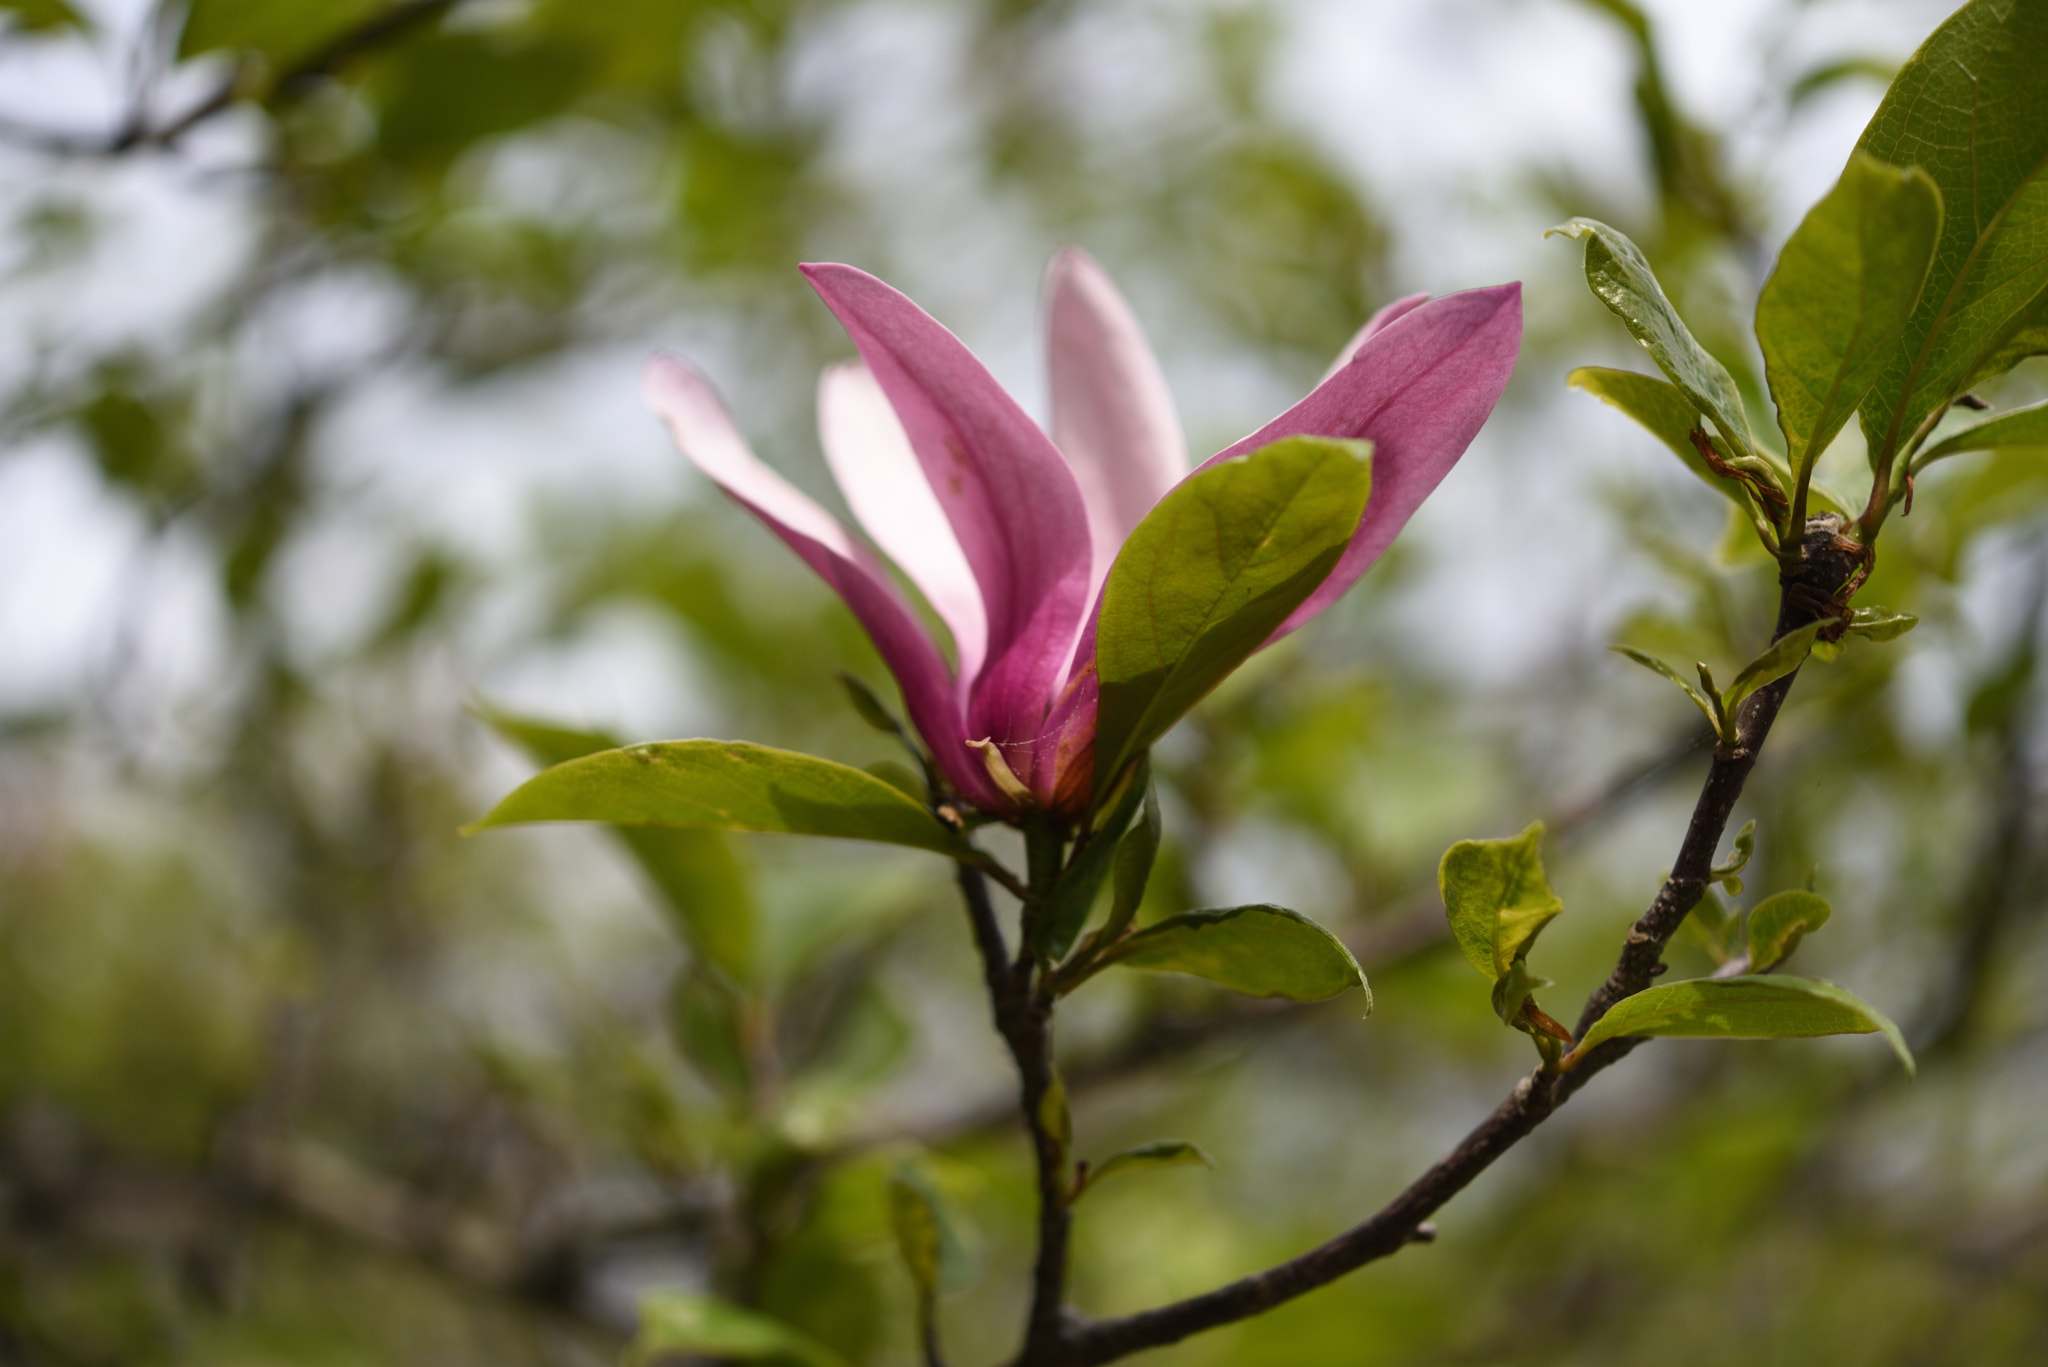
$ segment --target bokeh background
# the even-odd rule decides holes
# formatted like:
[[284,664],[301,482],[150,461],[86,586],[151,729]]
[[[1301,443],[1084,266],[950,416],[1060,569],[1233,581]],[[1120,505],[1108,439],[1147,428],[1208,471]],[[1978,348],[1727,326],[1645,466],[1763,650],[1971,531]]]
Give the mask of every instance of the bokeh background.
[[[1373,977],[1379,1008],[1248,1005],[1184,980],[1099,979],[1072,1001],[1059,1033],[1083,1155],[1186,1137],[1217,1161],[1111,1183],[1079,1207],[1076,1300],[1105,1314],[1192,1292],[1292,1253],[1371,1211],[1490,1108],[1530,1060],[1445,939],[1432,874],[1446,844],[1544,819],[1565,914],[1543,942],[1554,1012],[1571,1014],[1672,856],[1704,757],[1689,704],[1603,648],[1615,640],[1728,668],[1764,641],[1775,584],[1711,495],[1629,424],[1562,383],[1573,364],[1645,365],[1544,227],[1589,212],[1636,235],[1693,323],[1756,392],[1748,312],[1776,245],[1835,175],[1891,72],[1946,12],[1942,0],[1268,0],[190,0],[0,0],[0,1363],[583,1364],[616,1360],[648,1292],[707,1290],[793,1323],[859,1365],[912,1362],[911,1293],[890,1241],[885,1179],[913,1154],[953,1205],[963,1256],[941,1319],[955,1364],[994,1363],[1015,1342],[1029,1230],[1026,1158],[948,871],[928,856],[766,836],[664,856],[590,828],[455,834],[567,735],[494,736],[489,710],[624,738],[743,737],[866,764],[890,751],[850,710],[832,670],[887,680],[837,601],[673,454],[636,394],[643,357],[661,345],[699,360],[767,458],[830,502],[810,415],[817,368],[851,351],[793,265],[849,260],[906,289],[1042,410],[1035,281],[1058,243],[1081,243],[1117,276],[1157,344],[1199,456],[1291,403],[1369,310],[1399,294],[1525,279],[1529,337],[1513,388],[1470,455],[1348,602],[1229,683],[1158,752],[1170,842],[1147,910],[1277,900],[1340,929]],[[1653,1046],[1594,1086],[1443,1214],[1440,1237],[1260,1320],[1151,1355],[1158,1364],[2034,1364],[2048,1360],[2048,1072],[2040,644],[2048,577],[2048,465],[2018,454],[1955,460],[1927,478],[1863,599],[1920,614],[1912,636],[1807,669],[1738,816],[1761,824],[1749,897],[1814,881],[1837,911],[1800,960],[1897,1016],[1923,1057],[1912,1083],[1873,1040]],[[2036,361],[2002,382],[2001,404],[2048,392]]]

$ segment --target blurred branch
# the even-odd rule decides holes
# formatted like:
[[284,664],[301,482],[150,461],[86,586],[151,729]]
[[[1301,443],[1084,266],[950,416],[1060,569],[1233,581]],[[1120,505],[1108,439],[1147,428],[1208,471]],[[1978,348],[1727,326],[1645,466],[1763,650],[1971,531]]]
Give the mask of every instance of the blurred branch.
[[2040,634],[2048,617],[2048,537],[2036,538],[2032,582],[2017,619],[2005,662],[1981,688],[1972,712],[1986,711],[1995,757],[1989,784],[1994,804],[1958,905],[1962,939],[1936,1003],[1920,1034],[1922,1051],[1937,1055],[1966,1045],[1979,1019],[1982,999],[2016,915],[2025,907],[2038,907],[2042,866],[2034,831],[2040,779],[2032,752],[2039,739],[2040,713],[2034,702]]
[[[1033,1356],[1028,1344],[1016,1367],[1092,1367],[1262,1313],[1414,1242],[1425,1220],[1500,1158],[1597,1073],[1626,1056],[1641,1039],[1623,1037],[1596,1048],[1568,1075],[1540,1068],[1520,1081],[1507,1099],[1461,1143],[1373,1216],[1314,1250],[1209,1292],[1158,1308],[1070,1328],[1053,1354]],[[1632,927],[1612,975],[1587,1001],[1577,1031],[1580,1035],[1614,1003],[1647,987],[1662,969],[1661,952],[1703,894],[1726,824],[1795,677],[1797,670],[1753,693],[1741,712],[1737,744],[1717,747],[1673,869],[1650,908]],[[1820,518],[1808,523],[1803,560],[1781,574],[1781,602],[1773,640],[1822,618],[1858,564],[1837,539],[1838,519]]]
[[404,0],[336,36],[284,70],[259,96],[250,87],[240,63],[207,94],[183,112],[160,124],[152,122],[146,109],[140,108],[118,128],[108,134],[88,134],[49,129],[0,117],[0,142],[52,157],[117,157],[141,148],[169,149],[191,131],[247,97],[270,103],[292,103],[357,60],[399,40],[418,27],[438,19],[454,9],[463,0]]

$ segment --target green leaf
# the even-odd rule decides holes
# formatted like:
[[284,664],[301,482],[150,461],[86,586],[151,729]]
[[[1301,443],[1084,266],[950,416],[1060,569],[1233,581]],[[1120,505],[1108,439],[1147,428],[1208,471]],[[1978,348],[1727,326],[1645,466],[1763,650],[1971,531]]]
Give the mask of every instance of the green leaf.
[[1755,326],[1794,477],[1804,477],[1868,393],[1889,360],[1921,290],[1941,232],[1943,201],[1931,178],[1917,168],[1887,166],[1861,152],[1853,154],[1839,182],[1810,211],[1786,243],[1757,303]]
[[900,1253],[922,1297],[959,1291],[972,1284],[979,1266],[968,1243],[957,1210],[922,1165],[914,1160],[899,1165],[888,1182],[891,1221]]
[[1914,1060],[1897,1027],[1884,1015],[1846,990],[1825,982],[1782,975],[1752,976],[1677,982],[1655,986],[1620,1001],[1587,1031],[1565,1061],[1567,1068],[1604,1041],[1623,1036],[1658,1036],[1720,1038],[1787,1038],[1882,1032],[1909,1073],[1914,1071]]
[[1201,1166],[1211,1169],[1215,1166],[1213,1160],[1194,1143],[1176,1140],[1155,1140],[1118,1153],[1091,1169],[1076,1199],[1104,1181],[1116,1175],[1176,1166]]
[[1232,908],[1191,911],[1164,919],[1107,947],[1090,971],[1113,964],[1135,969],[1191,974],[1251,996],[1275,996],[1303,1002],[1321,1001],[1355,987],[1366,990],[1366,1015],[1372,1011],[1371,991],[1362,971],[1341,941],[1309,918],[1275,905],[1251,905]]
[[1742,827],[1735,838],[1731,855],[1728,861],[1715,866],[1710,870],[1709,881],[1726,884],[1731,895],[1740,893],[1741,881],[1737,876],[1747,865],[1753,856],[1755,839],[1756,820],[1752,819]]
[[[658,893],[677,933],[693,951],[705,956],[739,983],[752,983],[756,967],[756,938],[760,917],[751,877],[722,831],[621,825],[613,831],[634,857]],[[478,717],[541,764],[557,765],[603,751],[618,749],[618,741],[605,733],[576,730],[479,707]]]
[[1117,805],[1102,825],[1089,830],[1087,837],[1054,882],[1034,922],[1036,948],[1045,958],[1057,960],[1066,954],[1084,927],[1104,882],[1110,878],[1120,845],[1119,839],[1146,798],[1149,785],[1147,775],[1140,774],[1123,790]]
[[1356,531],[1370,488],[1369,443],[1291,436],[1196,473],[1167,493],[1124,542],[1104,585],[1095,659],[1100,682],[1094,779],[1098,801],[1130,762],[1263,644],[1328,575]]
[[1875,642],[1886,642],[1904,635],[1918,624],[1917,616],[1877,606],[1854,609],[1847,625],[1847,631]]
[[1826,900],[1809,891],[1793,890],[1778,893],[1758,903],[1749,914],[1747,932],[1749,968],[1752,973],[1762,973],[1787,960],[1807,934],[1820,928],[1830,917],[1830,907]]
[[1915,460],[1915,469],[1922,469],[1935,461],[1960,453],[2012,448],[2048,448],[2048,400],[1986,419],[1944,438],[1921,452]]
[[640,1329],[622,1358],[626,1367],[646,1367],[665,1357],[683,1354],[742,1360],[793,1358],[811,1367],[845,1367],[842,1357],[785,1323],[713,1298],[686,1292],[655,1292],[644,1297],[640,1306]]
[[1972,0],[1940,27],[1902,69],[1857,144],[1858,150],[1890,164],[1918,166],[1934,180],[1948,209],[1924,289],[1860,413],[1874,462],[1903,448],[1923,422],[1975,385],[2048,348],[2048,103],[2048,6],[2007,0]]
[[1523,1008],[1536,990],[1554,985],[1552,980],[1533,975],[1528,971],[1525,958],[1517,957],[1495,983],[1492,995],[1493,1007],[1503,1024],[1518,1028],[1529,1028],[1523,1020]]
[[1724,728],[1723,710],[1716,705],[1716,700],[1711,698],[1667,663],[1645,652],[1621,645],[1613,645],[1608,648],[1649,669],[1674,683],[1692,700],[1718,735]]
[[1697,404],[1669,381],[1631,371],[1605,367],[1590,366],[1577,368],[1566,377],[1568,386],[1585,392],[1620,410],[1661,440],[1698,478],[1755,517],[1756,501],[1741,481],[1720,476],[1703,460],[1689,435],[1704,423]]
[[1624,323],[1665,374],[1699,411],[1707,414],[1740,457],[1753,457],[1758,450],[1737,386],[1726,368],[1696,341],[1664,293],[1646,259],[1628,236],[1597,220],[1576,217],[1548,232],[1586,240],[1585,272],[1590,288]]
[[1736,710],[1747,697],[1759,689],[1795,671],[1804,661],[1820,632],[1837,620],[1830,618],[1787,633],[1774,642],[1740,670],[1723,694],[1723,704],[1732,719]]
[[905,764],[892,760],[884,759],[871,762],[863,767],[863,771],[883,781],[921,805],[926,801],[926,792],[923,780]]
[[92,27],[74,8],[63,0],[0,0],[0,14],[13,15],[13,29],[28,32],[46,32],[63,28],[85,31]]
[[1149,781],[1146,786],[1141,821],[1126,833],[1118,845],[1112,876],[1112,905],[1103,933],[1104,940],[1117,936],[1132,922],[1142,902],[1162,838],[1162,825],[1156,793]]
[[858,716],[873,729],[886,735],[899,738],[905,735],[902,723],[873,690],[861,678],[842,669],[836,675]]
[[1539,851],[1544,826],[1536,821],[1514,838],[1461,841],[1449,848],[1440,863],[1439,886],[1453,934],[1466,959],[1491,982],[1498,982],[1517,960],[1524,958],[1543,928],[1562,911],[1562,903],[1548,885]]
[[927,810],[888,783],[851,767],[808,755],[742,742],[690,740],[637,745],[593,754],[547,769],[514,791],[465,832],[513,824],[548,821],[599,821],[625,825],[735,829],[829,836],[903,845],[965,859],[979,859],[975,851]]

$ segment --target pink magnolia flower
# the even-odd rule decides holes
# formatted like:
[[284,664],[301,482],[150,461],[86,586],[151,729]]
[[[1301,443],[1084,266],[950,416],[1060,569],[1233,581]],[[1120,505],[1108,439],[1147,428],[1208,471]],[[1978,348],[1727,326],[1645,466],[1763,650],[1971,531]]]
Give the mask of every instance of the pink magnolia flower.
[[[1135,318],[1098,265],[1073,248],[1055,257],[1046,284],[1051,435],[1031,420],[953,334],[884,282],[844,264],[804,265],[806,277],[847,330],[862,360],[830,367],[819,381],[821,443],[835,479],[858,523],[927,601],[952,636],[951,665],[874,554],[833,516],[752,455],[706,380],[683,361],[658,355],[647,370],[646,393],[685,455],[794,550],[850,606],[900,685],[909,717],[945,778],[973,805],[1003,817],[1034,808],[1073,816],[1090,794],[1096,705],[1092,610],[1120,545],[1162,496],[1188,473],[1184,440],[1167,387]],[[1291,631],[1330,605],[1368,569],[1465,450],[1500,396],[1514,365],[1522,329],[1518,283],[1438,297],[1408,296],[1378,311],[1343,350],[1320,385],[1291,409],[1209,460],[1209,465],[1295,434],[1372,440],[1372,491],[1355,535],[1331,574],[1275,635]]]

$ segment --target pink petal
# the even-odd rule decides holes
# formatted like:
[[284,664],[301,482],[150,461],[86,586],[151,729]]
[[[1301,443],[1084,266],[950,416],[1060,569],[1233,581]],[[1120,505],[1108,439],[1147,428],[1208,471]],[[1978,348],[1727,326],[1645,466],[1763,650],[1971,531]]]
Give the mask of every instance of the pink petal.
[[980,586],[987,619],[987,658],[972,688],[967,725],[973,739],[1011,741],[1035,736],[1073,645],[1086,600],[1091,552],[1085,508],[1071,472],[1049,440],[951,333],[890,286],[847,265],[809,264],[802,270],[843,324],[891,402]]
[[1007,810],[967,743],[961,713],[943,658],[875,561],[831,515],[753,456],[706,380],[684,362],[659,355],[649,365],[643,385],[648,402],[667,422],[677,446],[694,464],[794,550],[844,600],[862,624],[902,690],[907,711],[946,777],[974,804],[998,811]]
[[1349,364],[1366,341],[1390,324],[1428,300],[1429,296],[1424,292],[1395,300],[1374,313],[1343,347],[1319,380],[1318,385],[1330,379]]
[[975,579],[886,396],[866,366],[853,362],[826,367],[819,380],[818,409],[821,439],[827,462],[857,521],[924,596],[952,634],[958,660],[957,678],[971,681],[983,662],[987,633],[985,611]]
[[1371,493],[1356,535],[1330,576],[1275,634],[1291,632],[1334,602],[1377,560],[1422,502],[1456,463],[1493,409],[1512,372],[1519,348],[1521,325],[1520,283],[1450,294],[1416,306],[1364,340],[1350,363],[1287,412],[1206,462],[1205,466],[1294,434],[1369,439],[1374,443]]
[[1054,443],[1072,468],[1086,506],[1093,548],[1091,590],[1101,584],[1125,538],[1166,492],[1187,473],[1187,449],[1170,392],[1135,317],[1101,268],[1079,248],[1065,247],[1054,258],[1046,277],[1048,362]]

